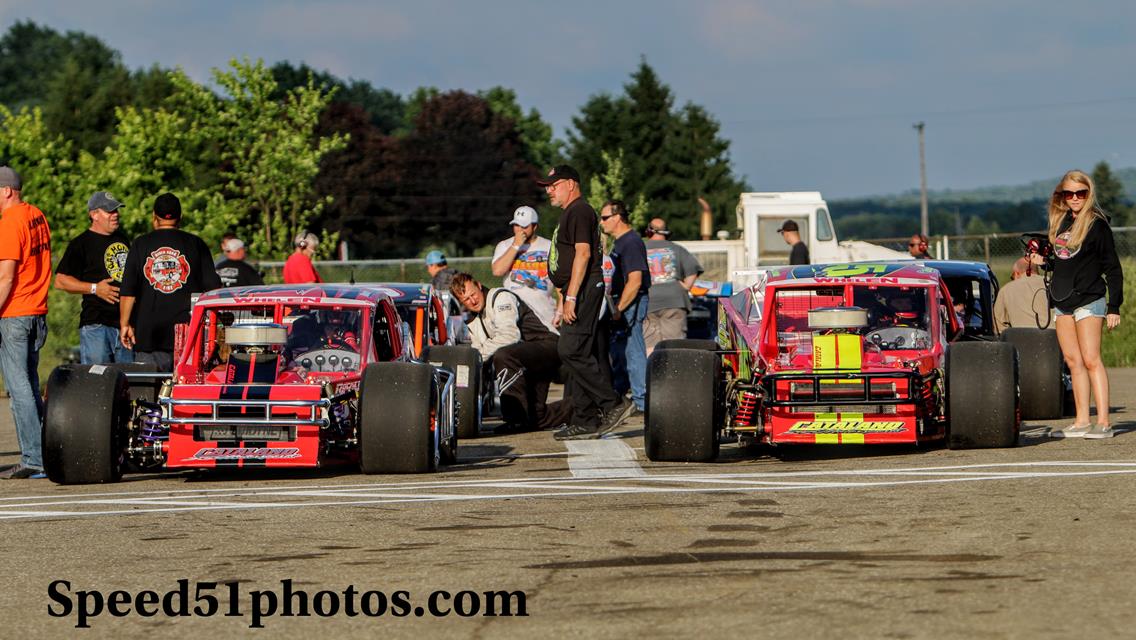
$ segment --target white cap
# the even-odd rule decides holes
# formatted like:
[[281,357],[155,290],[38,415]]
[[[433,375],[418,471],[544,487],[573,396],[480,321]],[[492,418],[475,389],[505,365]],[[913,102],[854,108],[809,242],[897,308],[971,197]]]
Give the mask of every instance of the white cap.
[[237,251],[245,246],[242,240],[235,238],[230,238],[224,243],[223,250],[227,252]]
[[531,207],[527,206],[521,206],[515,210],[510,224],[525,227],[537,223],[539,219],[537,211]]

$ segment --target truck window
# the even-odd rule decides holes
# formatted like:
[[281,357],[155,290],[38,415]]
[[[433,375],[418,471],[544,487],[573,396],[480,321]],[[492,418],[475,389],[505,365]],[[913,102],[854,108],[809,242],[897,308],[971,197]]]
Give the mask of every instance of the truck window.
[[[785,262],[784,256],[788,255],[790,248],[785,242],[783,238],[777,231],[785,220],[792,219],[798,223],[801,237],[807,244],[810,237],[807,216],[788,216],[784,217],[758,217],[759,233],[759,245],[758,249],[764,263],[780,264]],[[767,256],[779,256],[776,258],[767,259]]]
[[832,240],[834,236],[833,233],[831,220],[828,211],[823,208],[816,209],[817,241],[825,241]]

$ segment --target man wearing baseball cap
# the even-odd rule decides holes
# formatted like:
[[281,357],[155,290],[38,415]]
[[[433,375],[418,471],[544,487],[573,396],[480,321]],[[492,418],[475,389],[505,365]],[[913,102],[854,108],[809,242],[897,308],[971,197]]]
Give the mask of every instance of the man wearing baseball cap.
[[427,253],[424,260],[427,271],[431,278],[431,283],[436,291],[440,293],[448,292],[453,278],[457,273],[456,269],[448,266],[447,260],[442,251],[437,250],[433,250]]
[[565,387],[565,397],[572,405],[572,420],[553,435],[559,440],[596,439],[616,428],[634,411],[634,403],[615,394],[608,355],[609,331],[604,311],[605,286],[602,271],[602,255],[597,214],[582,196],[579,173],[569,165],[557,165],[537,182],[544,187],[552,205],[563,209],[553,236],[549,267],[551,281],[562,293],[561,325],[558,352],[570,375]]
[[807,246],[801,239],[799,231],[799,226],[797,222],[793,220],[785,220],[778,230],[785,242],[791,246],[789,265],[805,265],[810,264],[810,258]]
[[224,287],[264,285],[263,279],[257,271],[245,261],[247,250],[242,240],[234,236],[226,239],[221,243],[224,254],[224,259],[216,264],[216,270]]
[[133,351],[120,343],[120,327],[119,286],[122,280],[130,242],[119,230],[119,210],[123,204],[106,191],[98,191],[89,198],[87,204],[90,226],[69,243],[56,269],[54,288],[73,294],[83,295],[79,322],[80,354],[81,364],[96,364],[133,362]]
[[537,235],[538,212],[530,206],[519,206],[513,213],[510,223],[514,235],[497,244],[493,253],[492,268],[493,275],[503,277],[503,287],[517,295],[530,308],[552,333],[558,333],[556,325],[556,302],[553,285],[549,277],[548,263],[551,244],[549,239]]
[[222,287],[208,247],[200,237],[178,229],[182,215],[181,202],[173,193],[165,193],[156,197],[153,208],[153,231],[135,239],[129,250],[120,293],[120,340],[125,347],[135,348],[135,361],[154,363],[159,371],[173,371],[174,326],[189,321],[192,295]]
[[39,354],[47,335],[46,315],[48,295],[51,283],[50,229],[45,215],[36,207],[22,200],[22,179],[12,168],[4,166],[0,168],[0,369],[9,395],[21,456],[19,464],[0,472],[0,478],[11,479],[44,478],[41,427],[44,408],[41,396],[38,372]]

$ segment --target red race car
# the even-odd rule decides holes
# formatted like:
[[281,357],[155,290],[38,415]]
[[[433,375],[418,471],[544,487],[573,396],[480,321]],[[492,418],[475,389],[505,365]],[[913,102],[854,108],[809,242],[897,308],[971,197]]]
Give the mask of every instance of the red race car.
[[720,301],[718,341],[669,341],[660,344],[649,360],[645,439],[646,453],[651,460],[702,461],[716,458],[722,434],[745,444],[918,444],[945,439],[952,448],[1015,446],[1019,429],[1017,354],[1012,343],[960,340],[965,333],[939,271],[914,262],[883,264],[812,265],[766,271],[756,284]]
[[178,326],[174,372],[146,371],[143,365],[65,365],[57,368],[48,380],[43,443],[45,467],[49,478],[62,484],[117,481],[126,463],[138,470],[181,469],[314,467],[340,463],[357,464],[364,473],[428,472],[456,459],[457,442],[453,371],[413,360],[390,292],[374,286],[330,285],[282,285],[223,289],[203,294],[194,305],[189,324]]

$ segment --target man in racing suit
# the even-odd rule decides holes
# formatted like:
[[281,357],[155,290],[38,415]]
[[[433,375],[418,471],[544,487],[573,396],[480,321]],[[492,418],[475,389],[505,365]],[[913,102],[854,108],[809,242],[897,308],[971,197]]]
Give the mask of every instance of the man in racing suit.
[[557,350],[557,335],[548,329],[537,315],[514,293],[502,287],[488,289],[467,273],[458,273],[452,280],[450,290],[456,300],[475,315],[467,322],[474,347],[479,351],[487,367],[492,366],[492,379],[497,382],[502,414],[505,424],[498,432],[521,431],[556,427],[567,419],[567,410],[562,403],[546,404],[549,385],[559,370],[560,362]]

